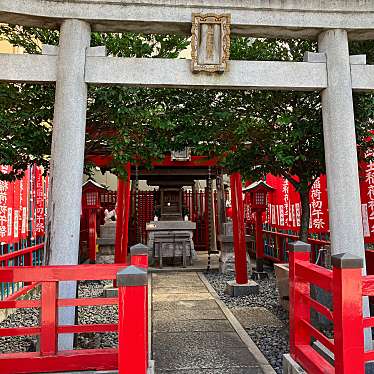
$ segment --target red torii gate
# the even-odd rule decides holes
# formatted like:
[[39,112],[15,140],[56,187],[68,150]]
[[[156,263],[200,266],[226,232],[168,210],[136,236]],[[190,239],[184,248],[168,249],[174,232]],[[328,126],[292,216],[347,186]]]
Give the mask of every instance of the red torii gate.
[[[236,282],[239,284],[248,284],[248,275],[246,257],[245,225],[244,220],[244,208],[242,194],[242,179],[240,173],[233,173],[230,177],[232,196],[234,250],[235,256]],[[125,166],[127,174],[126,180],[118,178],[117,201],[117,222],[115,246],[115,263],[126,263],[127,259],[128,235],[128,227],[129,221],[131,165],[129,163]],[[217,165],[218,161],[217,157],[208,159],[206,156],[191,156],[191,160],[187,161],[173,161],[170,155],[166,155],[162,161],[153,161],[151,166],[158,167],[171,167],[175,166],[188,168],[205,167],[212,167]],[[100,167],[107,167],[113,161],[113,157],[108,155],[88,155],[85,159]]]

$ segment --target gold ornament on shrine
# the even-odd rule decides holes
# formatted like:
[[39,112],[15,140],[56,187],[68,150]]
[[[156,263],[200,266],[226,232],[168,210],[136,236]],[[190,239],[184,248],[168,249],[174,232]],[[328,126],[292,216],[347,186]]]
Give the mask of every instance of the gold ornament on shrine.
[[191,54],[192,58],[192,71],[196,73],[203,71],[211,73],[222,73],[228,70],[228,63],[230,51],[230,30],[231,16],[228,14],[216,15],[218,14],[202,14],[198,13],[193,15],[192,26],[192,41],[191,39],[192,50]]

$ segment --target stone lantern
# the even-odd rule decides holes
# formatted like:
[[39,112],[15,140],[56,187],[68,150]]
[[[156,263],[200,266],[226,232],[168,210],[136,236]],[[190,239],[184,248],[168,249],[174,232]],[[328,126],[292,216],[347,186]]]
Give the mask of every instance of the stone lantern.
[[247,187],[243,189],[243,193],[250,193],[250,198],[251,210],[255,212],[256,220],[255,230],[256,244],[256,271],[252,272],[252,277],[256,279],[261,279],[267,277],[267,273],[263,271],[264,248],[263,238],[262,231],[262,214],[266,211],[267,205],[267,194],[274,190],[274,189],[263,181],[258,181],[253,183]]

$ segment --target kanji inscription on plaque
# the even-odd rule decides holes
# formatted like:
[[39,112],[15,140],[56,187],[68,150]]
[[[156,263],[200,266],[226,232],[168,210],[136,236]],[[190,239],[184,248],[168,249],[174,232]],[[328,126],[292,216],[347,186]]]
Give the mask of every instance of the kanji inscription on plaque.
[[229,14],[215,15],[217,14],[193,14],[192,29],[192,39],[191,43],[192,47],[192,72],[199,72],[203,71],[212,73],[217,72],[222,73],[228,69],[228,64],[230,49],[230,24],[231,18]]

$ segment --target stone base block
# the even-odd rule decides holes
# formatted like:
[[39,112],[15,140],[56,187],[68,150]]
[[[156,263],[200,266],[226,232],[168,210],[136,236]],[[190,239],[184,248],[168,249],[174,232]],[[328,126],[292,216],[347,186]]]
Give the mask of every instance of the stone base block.
[[259,290],[259,285],[251,279],[247,284],[237,284],[235,280],[234,280],[232,281],[227,282],[226,286],[225,293],[231,296],[231,297],[235,297],[249,295],[258,294]]
[[118,288],[111,286],[113,285],[107,285],[109,286],[104,286],[104,291],[103,293],[105,298],[109,298],[118,297]]
[[100,255],[114,255],[115,253],[115,246],[113,245],[100,245],[99,247],[99,251]]
[[292,358],[290,355],[291,354],[284,354],[283,357],[283,373],[286,374],[307,374],[307,372],[294,360]]
[[268,279],[269,278],[269,274],[267,272],[261,271],[263,272],[256,271],[252,271],[251,279],[256,280]]

